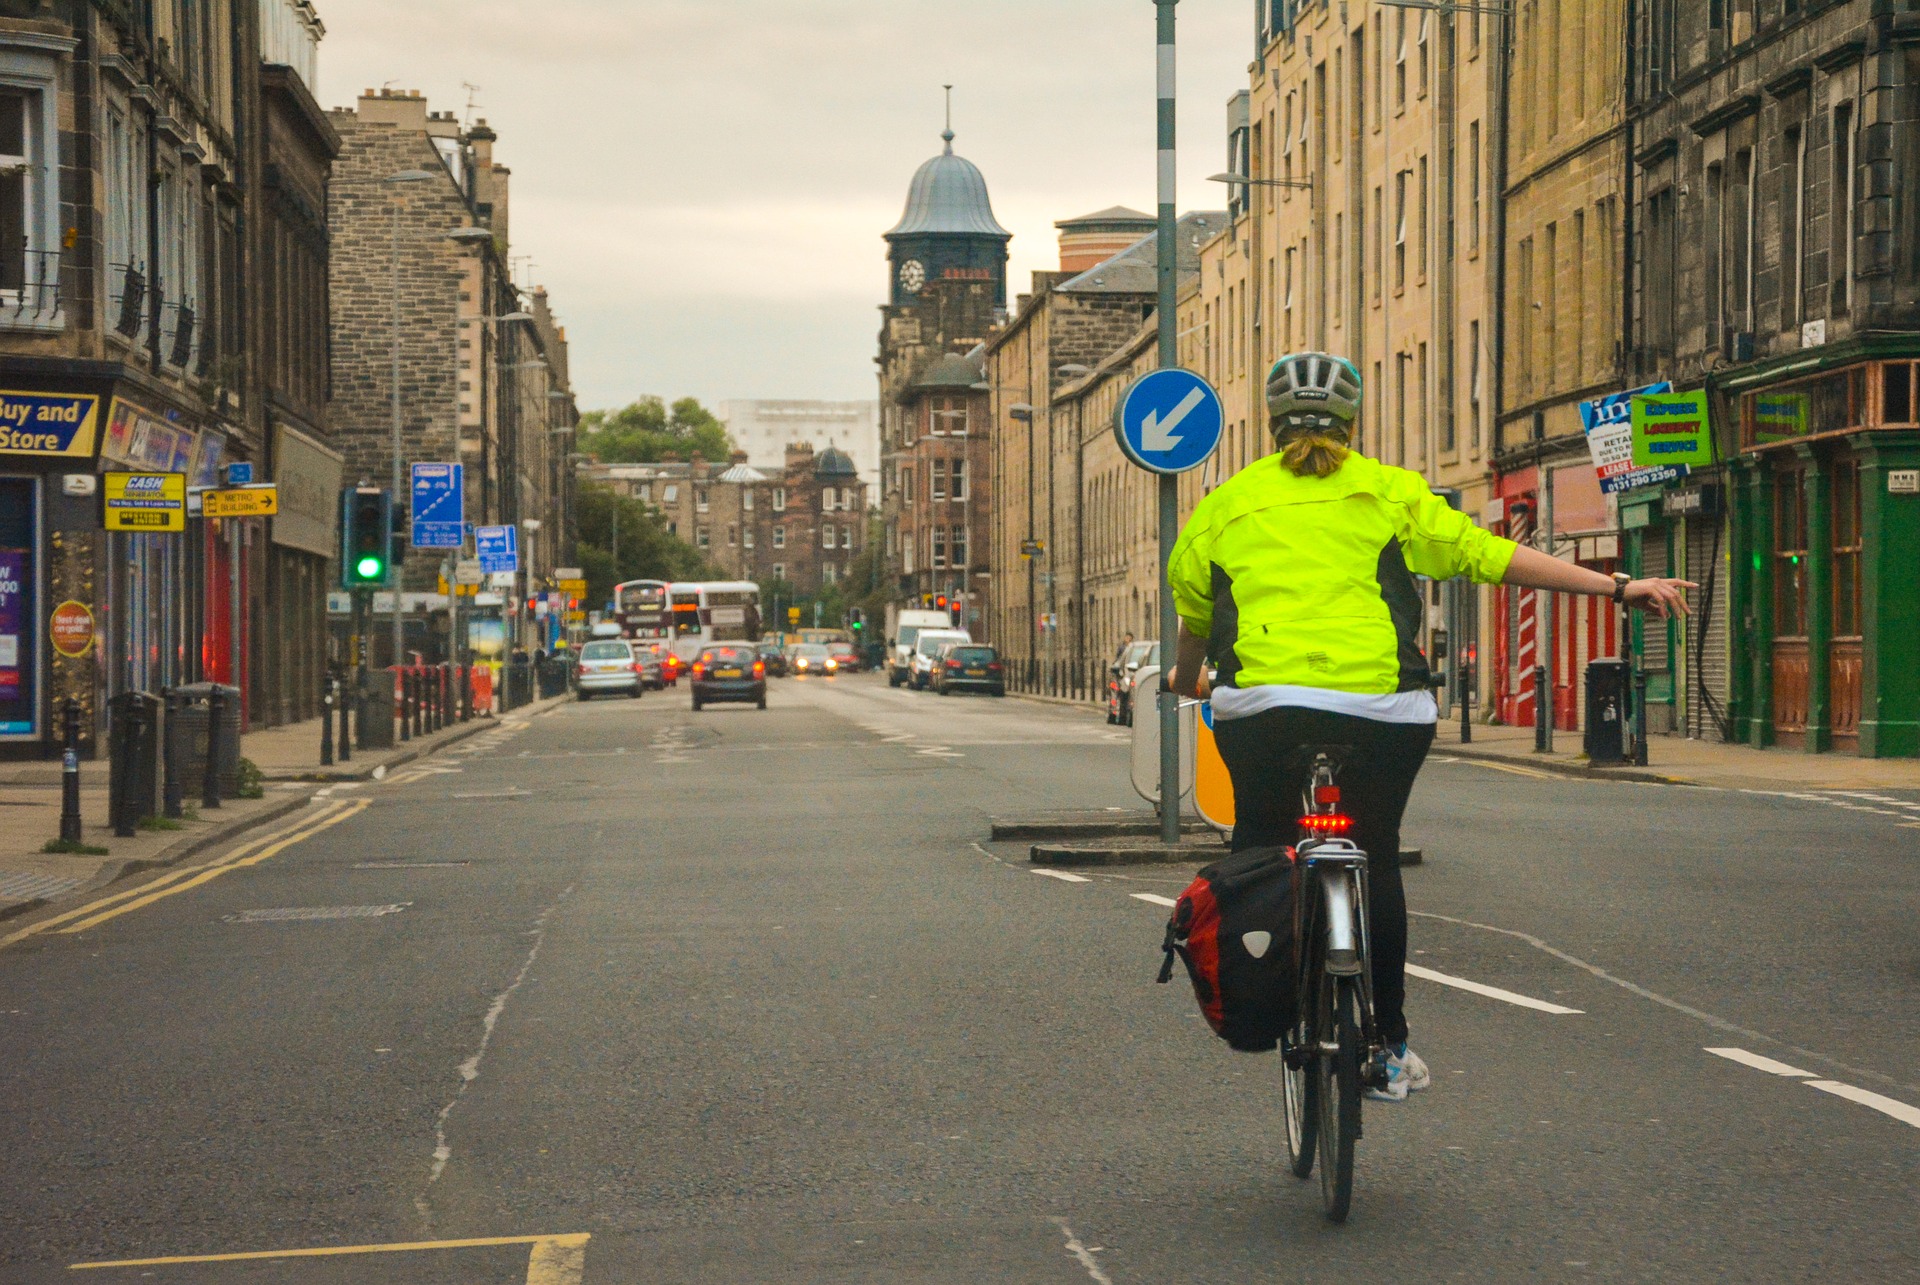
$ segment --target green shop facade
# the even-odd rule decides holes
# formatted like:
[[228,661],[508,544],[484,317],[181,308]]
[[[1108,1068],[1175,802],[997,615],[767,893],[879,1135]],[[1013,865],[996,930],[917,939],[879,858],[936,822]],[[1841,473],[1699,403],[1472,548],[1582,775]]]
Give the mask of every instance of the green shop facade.
[[1745,368],[1714,380],[1710,389],[1720,461],[1677,487],[1622,496],[1627,566],[1635,575],[1677,575],[1700,583],[1693,616],[1662,623],[1635,616],[1631,645],[1647,678],[1648,728],[1792,751],[1852,753],[1867,757],[1920,757],[1920,334],[1867,336]]

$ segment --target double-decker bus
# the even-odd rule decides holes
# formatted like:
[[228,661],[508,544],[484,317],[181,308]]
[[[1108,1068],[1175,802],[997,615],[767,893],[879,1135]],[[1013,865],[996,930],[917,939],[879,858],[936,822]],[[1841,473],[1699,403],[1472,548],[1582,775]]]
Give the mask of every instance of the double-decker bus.
[[613,591],[613,620],[619,625],[622,637],[632,640],[666,640],[673,634],[669,608],[669,583],[661,580],[634,580],[617,584]]
[[671,650],[684,660],[691,662],[706,645],[718,642],[756,642],[762,629],[758,585],[749,581],[731,582],[671,582],[667,586]]

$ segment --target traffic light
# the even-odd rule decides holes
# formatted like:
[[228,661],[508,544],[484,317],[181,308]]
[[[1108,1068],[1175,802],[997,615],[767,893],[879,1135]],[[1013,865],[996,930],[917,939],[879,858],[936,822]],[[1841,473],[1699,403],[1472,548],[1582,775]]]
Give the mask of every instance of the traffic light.
[[392,502],[388,492],[375,488],[346,488],[342,493],[341,548],[341,584],[348,589],[383,587],[388,584],[392,560]]
[[949,605],[949,599],[944,593],[936,596],[934,605],[937,609],[946,610]]
[[850,608],[850,628],[857,635],[863,631],[865,626],[864,611],[861,607]]

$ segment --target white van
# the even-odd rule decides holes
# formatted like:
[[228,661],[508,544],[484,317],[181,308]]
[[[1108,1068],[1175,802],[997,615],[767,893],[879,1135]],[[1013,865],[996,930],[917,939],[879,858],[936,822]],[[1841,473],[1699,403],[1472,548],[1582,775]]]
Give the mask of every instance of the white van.
[[943,648],[954,643],[971,643],[970,632],[950,627],[942,629],[921,629],[915,640],[910,660],[909,685],[917,689],[926,689],[930,686],[932,671]]
[[947,611],[928,609],[900,610],[893,625],[893,637],[888,652],[889,685],[896,687],[911,680],[912,664],[915,643],[922,630],[954,631],[953,621]]

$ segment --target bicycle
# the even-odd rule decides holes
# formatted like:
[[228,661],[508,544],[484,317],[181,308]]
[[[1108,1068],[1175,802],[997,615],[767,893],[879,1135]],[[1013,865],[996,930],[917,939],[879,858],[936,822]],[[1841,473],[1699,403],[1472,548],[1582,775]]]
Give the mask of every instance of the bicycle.
[[1302,1181],[1310,1177],[1318,1159],[1324,1208],[1330,1221],[1344,1222],[1351,1207],[1355,1145],[1361,1136],[1361,1101],[1367,1087],[1385,1087],[1384,1048],[1375,1023],[1367,928],[1367,854],[1345,837],[1354,822],[1339,811],[1340,791],[1334,780],[1336,767],[1331,751],[1316,748],[1295,853],[1309,884],[1318,886],[1318,898],[1302,893],[1296,913],[1301,916],[1300,1020],[1282,1041],[1284,1106],[1291,1171]]

